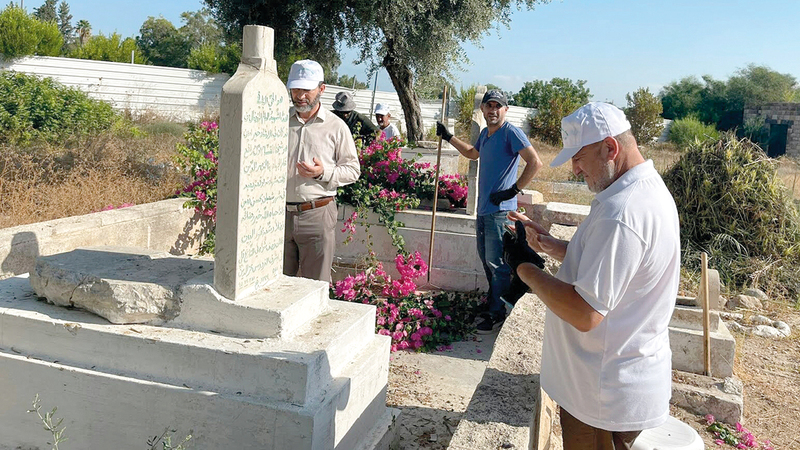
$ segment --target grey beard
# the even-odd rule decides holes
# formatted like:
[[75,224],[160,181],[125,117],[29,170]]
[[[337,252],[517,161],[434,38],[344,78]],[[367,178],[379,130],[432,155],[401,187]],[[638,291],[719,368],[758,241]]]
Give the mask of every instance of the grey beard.
[[297,112],[304,113],[312,111],[319,103],[321,95],[321,93],[319,93],[313,101],[309,102],[309,104],[305,106],[298,106],[296,102],[293,99],[293,103]]

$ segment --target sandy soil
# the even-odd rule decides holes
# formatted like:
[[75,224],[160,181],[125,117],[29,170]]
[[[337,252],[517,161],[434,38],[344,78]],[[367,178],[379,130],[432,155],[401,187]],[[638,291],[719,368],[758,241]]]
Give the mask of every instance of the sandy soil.
[[[472,391],[477,384],[490,356],[495,336],[476,337],[471,340],[455,344],[452,351],[425,355],[401,352],[393,355],[390,368],[388,404],[403,410],[399,424],[400,449],[446,449],[455,430],[469,402]],[[759,442],[769,439],[776,449],[800,449],[800,310],[767,305],[767,310],[760,313],[787,322],[792,328],[792,336],[784,339],[769,339],[748,335],[735,335],[737,342],[735,374],[744,384],[744,426],[750,430]],[[733,448],[726,446],[717,446],[712,435],[706,431],[704,418],[673,406],[671,410],[672,415],[689,424],[698,431],[708,448]]]

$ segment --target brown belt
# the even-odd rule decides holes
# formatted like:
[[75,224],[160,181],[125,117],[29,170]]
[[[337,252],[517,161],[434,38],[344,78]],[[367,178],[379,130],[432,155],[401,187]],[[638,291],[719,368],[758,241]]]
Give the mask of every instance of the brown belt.
[[329,197],[325,197],[306,202],[298,203],[286,203],[286,210],[290,212],[302,212],[310,210],[316,208],[322,207],[328,204],[335,199],[331,196]]

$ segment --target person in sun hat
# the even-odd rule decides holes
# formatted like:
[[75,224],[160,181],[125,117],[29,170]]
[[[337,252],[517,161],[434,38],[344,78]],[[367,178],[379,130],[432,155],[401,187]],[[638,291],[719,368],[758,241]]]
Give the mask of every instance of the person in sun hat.
[[[505,319],[506,311],[503,296],[508,293],[511,282],[511,268],[503,261],[503,235],[507,223],[507,212],[517,210],[516,196],[533,178],[536,173],[543,165],[537,153],[522,130],[506,121],[508,102],[502,91],[492,89],[484,94],[480,107],[488,126],[482,130],[474,146],[453,136],[441,122],[437,122],[437,135],[448,142],[467,158],[474,160],[480,158],[478,185],[478,200],[476,222],[476,235],[478,255],[483,265],[489,286],[487,301],[488,310],[478,317],[477,333],[486,334],[498,331]],[[517,174],[520,157],[527,163],[519,178]]]
[[395,125],[390,122],[391,114],[389,104],[378,103],[375,108],[374,114],[379,127],[382,131],[380,138],[387,140],[391,139],[395,137],[400,137],[400,132],[396,125]]
[[569,242],[556,239],[539,224],[516,212],[509,213],[509,219],[524,221],[528,245],[537,252],[544,252],[563,263],[554,277],[527,261],[508,261],[518,275],[547,306],[541,368],[541,386],[559,406],[565,450],[584,449],[628,449],[642,430],[659,426],[667,420],[671,393],[671,354],[668,331],[678,289],[680,264],[679,220],[674,200],[652,162],[644,159],[630,130],[630,124],[621,110],[609,103],[591,102],[561,120],[563,148],[550,165],[555,167],[571,160],[573,174],[584,177],[590,190],[596,194],[589,213]]
[[364,145],[369,145],[378,135],[380,130],[376,125],[372,123],[368,117],[356,111],[356,105],[351,92],[343,91],[336,94],[335,99],[332,105],[333,109],[332,112],[343,120],[348,126],[355,139],[361,139]]
[[354,140],[346,124],[339,118],[320,106],[320,98],[325,89],[323,68],[315,60],[299,60],[291,66],[286,87],[290,90],[293,105],[289,120],[288,170],[287,174],[284,253],[284,274],[291,276],[297,276],[325,281],[331,281],[331,268],[336,246],[335,230],[338,216],[335,198],[337,188],[354,182],[360,177],[360,167]]

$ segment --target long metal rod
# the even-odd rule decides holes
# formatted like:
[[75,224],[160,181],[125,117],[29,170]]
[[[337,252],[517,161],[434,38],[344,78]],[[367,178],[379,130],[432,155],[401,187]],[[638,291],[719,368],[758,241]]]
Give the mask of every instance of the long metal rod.
[[[429,250],[428,265],[427,282],[430,283],[433,266],[433,255],[436,215],[438,204],[439,170],[440,171],[442,140],[441,135],[438,140],[437,157],[435,172],[434,195],[432,213],[432,217],[430,235]],[[447,98],[447,85],[445,85],[443,89],[442,99],[441,120],[443,123],[447,124],[446,114]]]
[[702,252],[701,257],[701,292],[703,311],[704,359],[704,371],[706,376],[711,376],[711,361],[710,328],[710,301],[709,288],[708,267],[707,254]]

